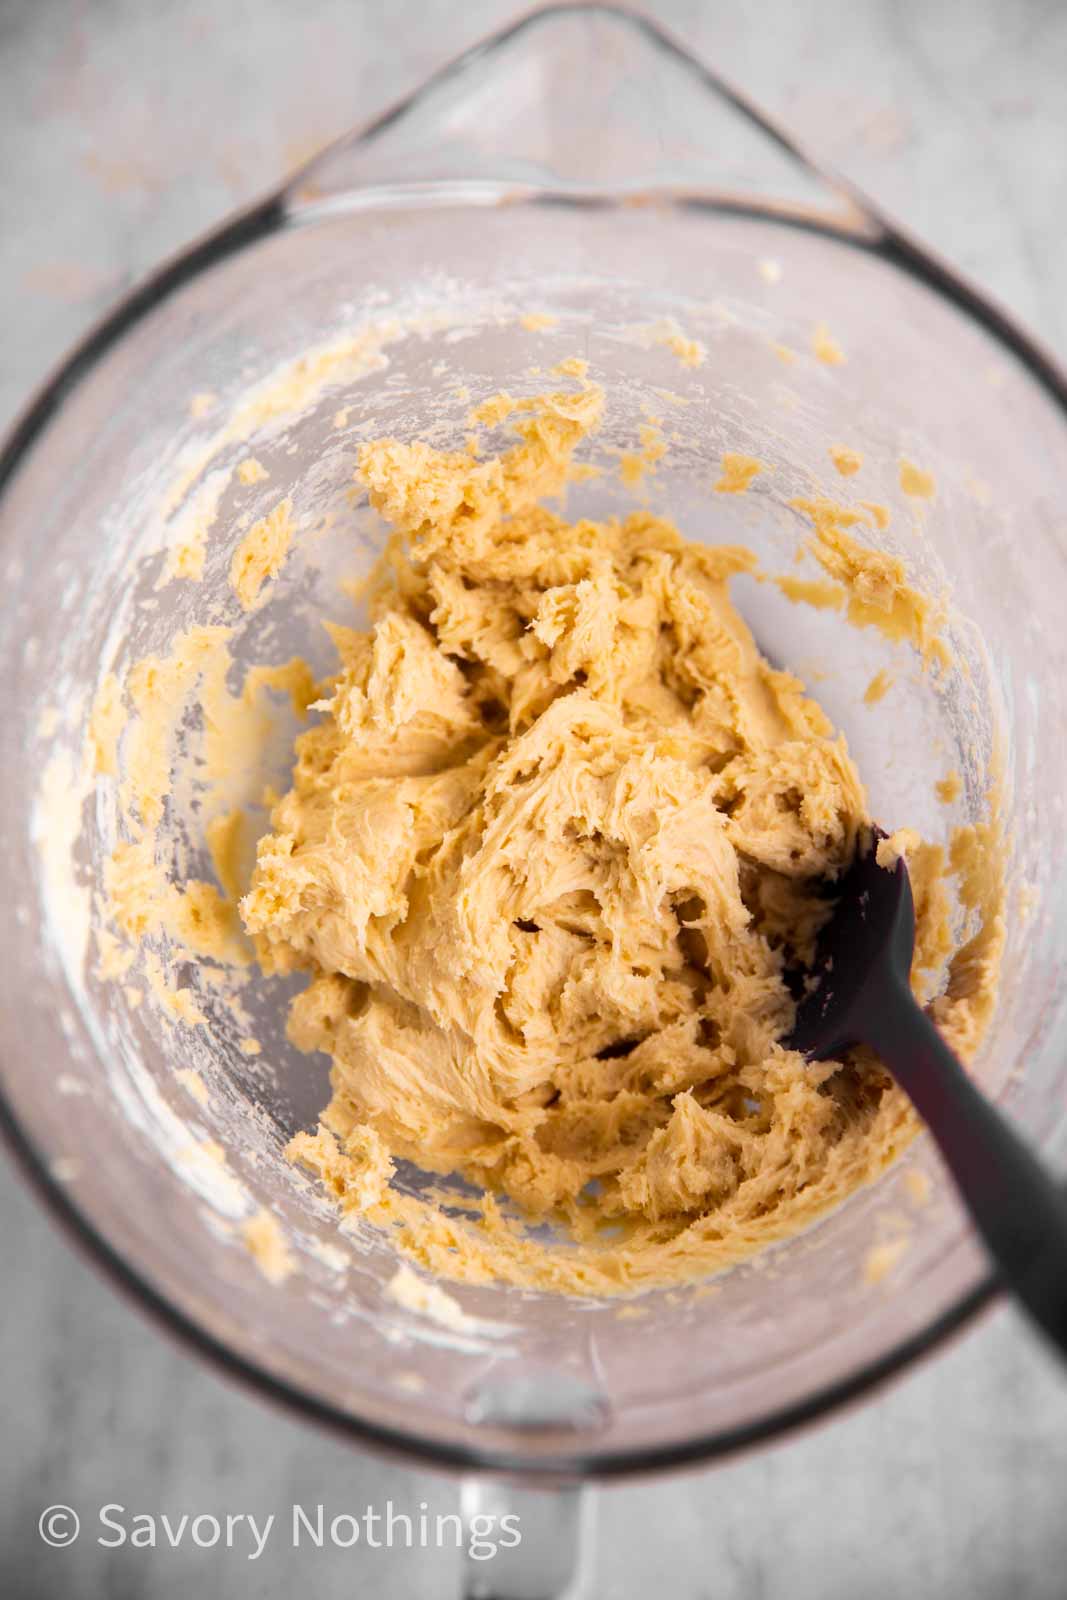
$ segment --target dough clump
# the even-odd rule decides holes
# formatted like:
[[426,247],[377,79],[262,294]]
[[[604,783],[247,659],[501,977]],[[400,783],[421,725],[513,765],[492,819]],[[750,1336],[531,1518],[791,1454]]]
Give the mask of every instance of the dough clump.
[[[341,666],[320,691],[320,721],[298,738],[291,790],[276,804],[241,911],[264,971],[310,975],[289,1016],[293,1041],[332,1058],[332,1097],[317,1134],[299,1134],[292,1155],[317,1171],[346,1208],[401,1225],[390,1237],[413,1258],[449,1276],[606,1293],[696,1276],[795,1231],[881,1169],[908,1142],[917,1124],[904,1098],[870,1057],[812,1065],[782,1047],[795,1009],[783,975],[789,952],[809,953],[826,907],[816,888],[847,865],[869,820],[863,786],[843,740],[794,676],[767,663],[730,598],[730,580],[756,567],[747,549],[688,542],[670,523],[643,510],[608,521],[568,520],[543,504],[573,477],[572,452],[599,421],[604,397],[577,362],[567,365],[578,386],[532,399],[497,395],[471,415],[477,429],[510,429],[516,440],[500,453],[454,452],[385,438],[362,446],[357,476],[394,530],[373,585],[369,629],[329,626]],[[473,1184],[457,1211],[394,1187],[396,1160]],[[556,1223],[556,1242],[531,1236],[529,1223]]]

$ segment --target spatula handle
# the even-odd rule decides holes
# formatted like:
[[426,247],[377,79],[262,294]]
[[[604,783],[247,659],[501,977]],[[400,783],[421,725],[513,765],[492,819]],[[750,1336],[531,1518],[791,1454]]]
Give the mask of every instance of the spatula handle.
[[871,1008],[871,1020],[865,1027],[866,1039],[911,1098],[938,1145],[1006,1288],[1012,1290],[1039,1326],[1063,1354],[1067,1355],[1067,1195],[1010,1122],[978,1089],[952,1050],[903,984],[894,979],[883,1005]]

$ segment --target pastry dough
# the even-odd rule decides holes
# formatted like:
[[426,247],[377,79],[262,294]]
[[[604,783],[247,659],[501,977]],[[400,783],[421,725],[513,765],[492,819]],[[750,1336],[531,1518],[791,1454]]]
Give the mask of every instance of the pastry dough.
[[[598,424],[604,398],[577,363],[566,365],[581,387],[528,400],[496,395],[472,416],[477,427],[515,427],[519,441],[497,456],[384,439],[362,446],[357,476],[395,530],[377,576],[369,631],[330,627],[341,668],[321,692],[321,719],[298,739],[292,787],[275,808],[241,912],[264,971],[309,973],[289,1019],[296,1044],[332,1056],[332,1098],[317,1132],[297,1136],[290,1154],[316,1171],[345,1208],[393,1224],[399,1248],[449,1277],[605,1292],[700,1275],[801,1227],[892,1160],[918,1127],[907,1100],[869,1056],[812,1065],[782,1047],[794,1010],[782,973],[789,951],[808,954],[826,906],[816,887],[847,864],[868,821],[864,789],[844,741],[795,677],[768,665],[730,599],[730,579],[756,566],[747,549],[687,542],[671,524],[642,510],[619,520],[569,522],[541,502],[563,489],[576,445]],[[816,529],[815,554],[849,593],[852,616],[933,652],[933,615],[895,563],[849,538],[836,507],[805,503]],[[940,850],[909,848],[919,914],[916,983],[950,953]],[[992,933],[988,967],[959,976],[940,1021],[962,1043],[974,1046],[996,973]],[[398,1187],[397,1160],[470,1183],[481,1199],[418,1198]]]
[[[96,972],[202,1065],[219,1028],[247,1055],[259,1048],[244,1000],[257,978],[238,900],[264,970],[307,974],[289,1023],[294,1040],[331,1056],[333,1092],[318,1127],[291,1140],[289,1156],[317,1173],[347,1222],[380,1226],[400,1253],[443,1277],[601,1294],[702,1277],[804,1227],[888,1165],[919,1127],[906,1100],[869,1056],[809,1067],[779,1046],[792,1012],[781,978],[784,950],[809,951],[822,910],[812,886],[849,856],[867,809],[849,754],[797,680],[763,662],[729,594],[735,574],[769,579],[789,600],[838,613],[826,625],[875,629],[937,679],[957,671],[945,639],[946,603],[913,587],[904,561],[867,543],[890,525],[890,509],[871,499],[840,506],[812,484],[803,502],[805,570],[760,573],[748,550],[691,544],[648,510],[602,523],[566,520],[553,499],[569,480],[606,474],[647,491],[670,445],[650,411],[631,452],[605,447],[598,466],[574,464],[574,451],[597,426],[605,399],[576,360],[555,369],[576,382],[547,397],[494,396],[472,413],[466,451],[381,439],[362,448],[358,478],[396,531],[377,575],[370,631],[334,628],[340,671],[323,686],[303,660],[245,662],[271,641],[279,609],[311,597],[294,577],[301,539],[313,536],[303,485],[282,483],[233,529],[218,516],[228,485],[251,490],[268,476],[255,455],[285,426],[389,364],[388,347],[417,331],[441,331],[436,312],[425,322],[384,320],[310,349],[244,394],[183,452],[155,510],[168,535],[155,577],[179,628],[162,650],[100,676],[81,764],[57,749],[43,772],[35,831],[67,961],[79,971],[95,924]],[[971,1055],[993,1010],[1003,933],[1005,842],[993,801],[984,822],[948,830],[947,846],[906,842],[918,918],[913,984],[956,1050]],[[275,786],[276,700],[284,693],[301,723],[314,715],[249,889],[251,849]],[[783,463],[728,452],[705,469],[710,529],[731,495],[781,488]],[[94,781],[116,827],[94,900],[70,867]],[[666,345],[683,365],[701,365],[707,352],[669,318],[630,330],[638,346]],[[898,480],[917,517],[931,514],[934,477],[902,460]],[[337,429],[364,413],[356,389],[332,418]],[[966,749],[968,812],[984,758]],[[208,1089],[185,1065],[176,1076],[196,1102]],[[962,788],[953,771],[936,788],[947,805]],[[819,329],[820,359],[844,356]],[[503,452],[490,429],[519,435]],[[214,883],[190,874],[210,858]],[[879,817],[898,831],[914,817]]]

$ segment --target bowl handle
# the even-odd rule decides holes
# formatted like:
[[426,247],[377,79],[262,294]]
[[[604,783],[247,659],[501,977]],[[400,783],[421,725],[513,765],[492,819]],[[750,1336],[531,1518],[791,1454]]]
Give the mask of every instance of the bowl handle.
[[584,1600],[592,1594],[591,1579],[595,1502],[595,1490],[577,1483],[533,1488],[501,1479],[480,1476],[463,1479],[460,1501],[464,1538],[464,1553],[460,1600]]

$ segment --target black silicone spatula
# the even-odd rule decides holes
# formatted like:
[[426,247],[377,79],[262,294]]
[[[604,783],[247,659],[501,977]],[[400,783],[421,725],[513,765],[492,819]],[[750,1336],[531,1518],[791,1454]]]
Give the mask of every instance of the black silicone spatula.
[[831,890],[837,905],[819,937],[815,961],[798,1006],[793,1032],[784,1043],[813,1059],[833,1058],[849,1045],[869,1044],[910,1097],[934,1137],[1005,1284],[1062,1352],[1067,1355],[1067,1195],[1002,1113],[985,1098],[913,996],[908,982],[916,927],[909,875],[902,859],[887,868],[877,864],[876,844],[884,835],[878,832]]

